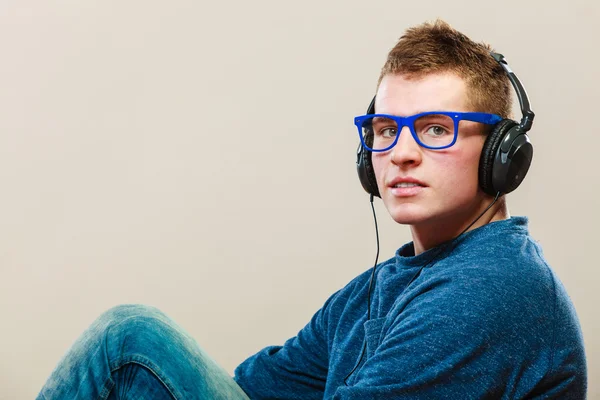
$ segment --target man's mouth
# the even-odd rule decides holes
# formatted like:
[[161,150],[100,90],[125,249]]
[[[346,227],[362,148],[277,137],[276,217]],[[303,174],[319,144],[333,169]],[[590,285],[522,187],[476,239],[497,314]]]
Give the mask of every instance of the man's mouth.
[[417,183],[411,182],[401,182],[391,186],[394,188],[400,188],[417,187],[422,187],[423,185]]
[[388,182],[388,186],[392,188],[400,188],[421,187],[426,187],[427,185],[419,180],[415,178],[408,176],[402,177],[397,177]]

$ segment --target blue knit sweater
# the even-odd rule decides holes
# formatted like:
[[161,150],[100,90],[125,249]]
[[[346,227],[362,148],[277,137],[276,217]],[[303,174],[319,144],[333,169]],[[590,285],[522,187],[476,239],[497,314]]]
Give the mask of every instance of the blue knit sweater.
[[[363,273],[330,297],[302,330],[282,346],[268,347],[244,361],[235,371],[235,379],[251,399],[478,399],[483,398],[508,399],[540,396],[544,398],[581,399],[586,396],[587,374],[582,334],[574,308],[564,288],[544,259],[539,245],[528,235],[526,217],[515,217],[502,221],[494,222],[466,233],[459,238],[415,256],[412,242],[401,247],[394,257],[378,265],[372,296],[371,320],[367,321],[367,295],[371,270]],[[359,360],[365,341],[366,350],[361,364],[344,384],[344,379]]]

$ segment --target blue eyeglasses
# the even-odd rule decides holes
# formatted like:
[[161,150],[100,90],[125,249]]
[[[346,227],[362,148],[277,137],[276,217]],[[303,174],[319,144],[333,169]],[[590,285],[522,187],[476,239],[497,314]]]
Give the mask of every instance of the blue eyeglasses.
[[455,144],[458,134],[459,122],[463,120],[477,122],[489,125],[493,125],[501,121],[502,117],[494,114],[474,112],[454,112],[432,111],[405,117],[394,116],[385,114],[369,114],[355,117],[354,122],[358,129],[361,142],[364,148],[373,152],[381,152],[389,150],[396,145],[400,132],[404,126],[408,126],[411,133],[416,142],[421,146],[428,149],[438,150],[448,148]]

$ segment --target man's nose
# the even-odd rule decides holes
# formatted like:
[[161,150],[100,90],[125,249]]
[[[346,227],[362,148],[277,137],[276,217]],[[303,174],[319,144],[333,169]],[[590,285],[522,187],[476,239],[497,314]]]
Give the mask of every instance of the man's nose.
[[411,165],[419,165],[422,159],[422,148],[416,141],[412,135],[408,126],[404,126],[400,132],[397,143],[391,150],[391,158],[392,162],[400,166]]

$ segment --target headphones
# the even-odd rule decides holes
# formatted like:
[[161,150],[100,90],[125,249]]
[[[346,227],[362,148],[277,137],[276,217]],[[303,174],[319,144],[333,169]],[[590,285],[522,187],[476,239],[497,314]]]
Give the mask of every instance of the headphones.
[[[484,144],[479,164],[479,184],[483,191],[492,196],[509,193],[516,189],[522,182],[529,169],[533,155],[533,147],[526,133],[531,129],[535,113],[531,110],[526,91],[517,77],[509,67],[503,55],[491,52],[491,56],[502,66],[517,94],[521,109],[522,115],[520,123],[510,119],[504,119],[494,125]],[[373,196],[381,197],[379,192],[371,158],[372,153],[359,144],[357,152],[357,170],[360,181],[365,191]],[[368,107],[367,114],[375,114],[375,96]]]

